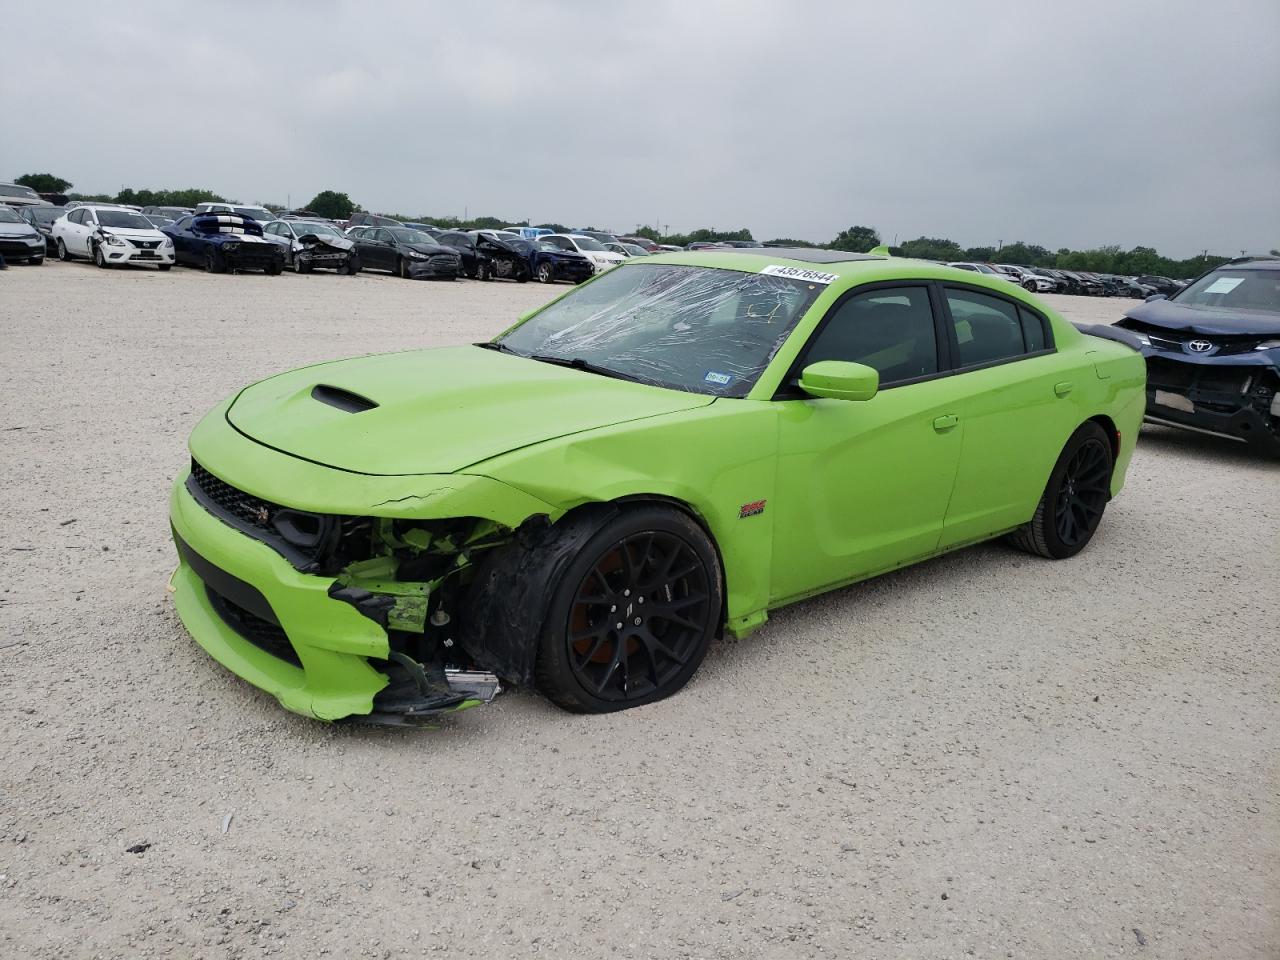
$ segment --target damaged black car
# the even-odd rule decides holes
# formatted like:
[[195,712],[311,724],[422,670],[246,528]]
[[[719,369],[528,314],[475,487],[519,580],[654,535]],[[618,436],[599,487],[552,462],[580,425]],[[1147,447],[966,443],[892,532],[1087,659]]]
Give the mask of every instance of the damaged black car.
[[454,280],[460,275],[462,268],[457,252],[436,242],[432,237],[417,230],[403,227],[352,227],[346,234],[355,244],[362,268],[388,271],[403,278]]
[[1141,342],[1148,369],[1146,421],[1242,441],[1273,456],[1280,456],[1280,257],[1244,257],[1225,263],[1170,297],[1158,293],[1127,312],[1117,326],[1135,334]]
[[438,242],[456,250],[461,258],[462,268],[468,278],[483,280],[489,280],[497,278],[512,279],[522,283],[532,279],[532,268],[524,253],[509,242],[485,231],[449,231],[439,235]]

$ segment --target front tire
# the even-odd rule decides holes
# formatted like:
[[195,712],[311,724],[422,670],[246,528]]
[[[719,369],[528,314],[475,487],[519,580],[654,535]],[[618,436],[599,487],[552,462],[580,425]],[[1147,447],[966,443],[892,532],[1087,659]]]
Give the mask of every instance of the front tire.
[[211,246],[206,248],[204,260],[204,268],[207,273],[221,273],[225,271],[225,266],[221,263],[215,250]]
[[1076,555],[1090,542],[1100,523],[1110,496],[1110,487],[1114,465],[1110,440],[1105,431],[1095,422],[1089,421],[1076,430],[1065,446],[1054,468],[1031,521],[1007,536],[1008,542],[1018,549],[1050,559],[1065,559]]
[[547,261],[543,261],[537,266],[536,277],[539,283],[548,284],[552,282],[554,272],[551,264]]
[[396,271],[395,271],[398,276],[404,279],[409,279],[409,274],[407,260],[403,257],[397,257]]
[[56,255],[58,260],[64,262],[68,262],[72,259],[62,238],[58,238],[56,242]]
[[160,272],[166,272],[170,270],[172,266],[171,264],[159,264],[158,268]]
[[93,261],[98,268],[103,269],[108,269],[108,264],[100,244],[95,244],[92,251],[93,257]]
[[294,272],[298,274],[304,274],[310,272],[311,268],[309,263],[304,262],[300,256],[294,255],[292,259],[292,264]]
[[662,507],[646,506],[614,514],[586,541],[553,589],[539,643],[536,665],[537,685],[549,699],[569,712],[608,713],[653,702],[674,694],[688,682],[704,658],[722,619],[722,578],[718,554],[703,529],[684,513]]

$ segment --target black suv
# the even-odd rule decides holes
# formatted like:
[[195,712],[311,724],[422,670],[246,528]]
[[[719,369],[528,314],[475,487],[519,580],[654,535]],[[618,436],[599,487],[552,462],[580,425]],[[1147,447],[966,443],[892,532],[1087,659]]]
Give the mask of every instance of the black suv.
[[1156,294],[1129,310],[1117,326],[1135,333],[1141,342],[1148,369],[1147,421],[1217,435],[1245,442],[1280,457],[1280,257],[1243,257],[1220,266],[1171,296]]

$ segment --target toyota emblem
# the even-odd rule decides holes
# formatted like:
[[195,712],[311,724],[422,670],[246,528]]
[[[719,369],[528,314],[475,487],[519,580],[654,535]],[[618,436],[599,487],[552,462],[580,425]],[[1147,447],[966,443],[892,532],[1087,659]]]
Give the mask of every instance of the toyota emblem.
[[1212,343],[1206,340],[1198,339],[1189,342],[1188,347],[1190,351],[1198,353],[1206,353],[1212,349]]

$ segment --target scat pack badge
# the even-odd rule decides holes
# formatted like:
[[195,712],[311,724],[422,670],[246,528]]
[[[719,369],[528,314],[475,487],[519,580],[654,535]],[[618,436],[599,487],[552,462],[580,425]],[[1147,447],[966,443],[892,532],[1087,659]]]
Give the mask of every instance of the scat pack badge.
[[763,499],[743,504],[740,509],[739,518],[742,519],[762,514],[765,510],[767,501]]

